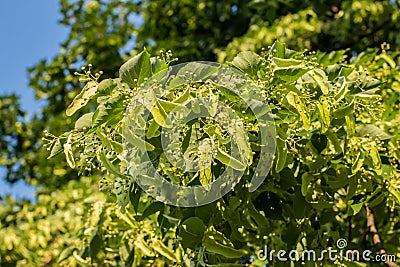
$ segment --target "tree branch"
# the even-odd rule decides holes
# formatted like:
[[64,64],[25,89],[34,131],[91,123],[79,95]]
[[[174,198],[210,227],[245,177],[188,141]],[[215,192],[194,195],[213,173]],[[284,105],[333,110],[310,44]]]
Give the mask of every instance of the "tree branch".
[[[366,205],[367,221],[367,225],[368,233],[372,235],[373,239],[373,242],[377,250],[377,253],[382,256],[383,255],[387,256],[388,255],[381,242],[374,220],[374,216],[371,209],[367,206]],[[388,257],[384,257],[386,258],[385,264],[390,267],[398,267],[396,263],[389,261]]]

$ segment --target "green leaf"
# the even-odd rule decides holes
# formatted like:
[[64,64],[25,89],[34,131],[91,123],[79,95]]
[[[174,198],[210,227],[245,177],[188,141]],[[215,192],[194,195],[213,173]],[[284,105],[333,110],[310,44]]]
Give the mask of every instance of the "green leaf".
[[93,81],[89,81],[84,87],[80,93],[73,99],[72,103],[68,106],[66,110],[66,114],[67,116],[71,116],[77,111],[86,105],[89,101],[92,98],[96,95],[98,86],[97,82]]
[[[261,215],[258,211],[257,214],[249,214],[256,222],[259,227],[265,227],[268,222],[267,218],[275,220],[284,220],[282,215],[283,207],[283,202],[286,201],[276,194],[268,191],[264,191],[257,196],[253,203],[256,210],[259,211],[263,211],[265,215]],[[250,203],[249,205],[248,203],[249,211],[250,212],[252,208]],[[274,190],[272,184],[271,185],[271,189]]]
[[92,112],[85,114],[78,119],[75,124],[75,129],[80,130],[84,129],[85,128],[91,128],[92,122],[92,120],[94,113]]
[[365,157],[365,155],[363,151],[359,151],[359,152],[355,160],[352,165],[351,169],[353,174],[357,173],[363,165]]
[[112,148],[114,149],[114,151],[120,154],[123,152],[123,145],[120,143],[113,140],[110,140]]
[[157,57],[151,57],[150,60],[152,72],[154,74],[163,70],[167,68],[168,68],[168,64],[163,60]]
[[291,169],[287,167],[284,167],[279,173],[280,180],[279,181],[279,187],[286,191],[287,190],[297,185],[298,184],[296,179]]
[[68,247],[64,249],[61,253],[57,262],[58,263],[60,263],[64,261],[69,258],[69,257],[73,255],[73,252],[75,248],[73,247]]
[[173,249],[171,249],[165,245],[164,244],[161,240],[157,239],[153,239],[152,244],[152,248],[161,255],[166,258],[172,261],[175,261],[176,259],[176,258],[172,250]]
[[112,174],[118,177],[124,178],[127,176],[125,176],[119,171],[117,167],[114,166],[114,164],[112,164],[105,154],[105,152],[103,151],[101,151],[97,153],[98,158],[106,169],[108,171]]
[[287,94],[286,98],[289,104],[296,108],[296,109],[298,112],[303,123],[303,126],[305,130],[309,130],[311,125],[310,120],[310,118],[309,118],[304,104],[300,98],[295,92],[291,91]]
[[92,128],[95,128],[104,123],[110,122],[112,121],[121,120],[123,115],[125,111],[124,102],[124,96],[120,94],[117,95],[107,96],[97,108],[93,115],[92,122]]
[[197,217],[191,217],[187,219],[186,219],[179,228],[179,238],[182,245],[185,249],[189,248],[194,250],[196,249],[201,245],[204,233],[206,229],[206,227],[201,219]]
[[142,220],[149,217],[151,215],[157,213],[155,212],[163,211],[165,207],[165,205],[161,202],[155,201],[157,202],[153,202],[148,206],[146,208],[143,212],[141,217],[140,220]]
[[61,153],[62,151],[63,153],[63,146],[60,140],[61,139],[58,139],[52,144],[50,154],[47,158],[48,159],[52,158]]
[[358,78],[358,80],[361,81],[355,84],[357,85],[353,87],[352,93],[359,93],[364,91],[364,92],[377,87],[382,83],[380,80],[373,78],[369,76],[363,76]]
[[329,92],[329,87],[328,78],[325,73],[322,69],[317,68],[315,69],[314,69],[309,72],[308,73],[312,79],[316,82],[324,95],[328,94]]
[[272,57],[272,61],[276,66],[276,67],[280,68],[297,67],[305,67],[305,65],[304,61],[295,59],[286,59],[274,57],[273,59]]
[[326,53],[317,52],[317,57],[319,58],[318,62],[322,65],[328,66],[340,62],[342,58],[349,49],[345,49],[345,50],[332,51],[332,52],[326,54]]
[[125,266],[133,266],[134,261],[135,257],[135,248],[134,245],[131,249],[131,250],[125,262]]
[[338,137],[337,133],[332,130],[328,130],[325,134],[331,142],[332,143],[337,154],[342,153],[343,151],[343,149],[339,140]]
[[150,54],[145,49],[143,51],[129,60],[120,67],[119,73],[121,80],[127,83],[131,87],[135,87],[143,83],[144,79],[151,76],[152,72],[152,68],[150,60]]
[[105,105],[104,104],[100,104],[102,105],[99,105],[93,115],[92,120],[92,126],[95,127],[96,127],[105,121],[105,119],[109,114]]
[[276,40],[271,47],[269,51],[269,54],[272,56],[280,58],[285,58],[285,52],[287,49],[285,48],[285,44],[280,42],[277,40]]
[[373,169],[378,175],[382,175],[382,164],[378,149],[374,146],[372,146],[371,148],[370,146],[369,154],[372,160],[373,165]]
[[182,153],[185,153],[187,150],[188,149],[191,138],[193,125],[190,125],[190,126],[186,133],[182,142],[182,147],[181,145]]
[[113,90],[117,87],[117,83],[113,80],[115,79],[104,79],[106,80],[102,80],[98,85],[98,89],[97,90],[100,96],[101,95],[110,95]]
[[254,75],[257,73],[258,67],[259,64],[261,59],[260,58],[256,53],[249,51],[239,53],[234,59],[233,58],[232,65],[238,68],[244,72],[250,74],[250,75]]
[[114,183],[114,193],[116,196],[117,204],[120,208],[121,213],[124,214],[126,213],[126,204],[127,206],[130,200],[129,195],[131,188],[131,182],[126,178],[117,178]]
[[226,165],[231,167],[236,170],[243,171],[246,169],[246,165],[239,161],[220,149],[219,147],[217,150],[217,153],[215,157],[218,160],[222,163]]
[[133,188],[132,189],[129,193],[129,198],[130,202],[132,205],[135,211],[138,212],[138,208],[142,191],[141,192],[141,188],[139,186],[135,186],[135,184],[133,184]]
[[[296,224],[292,223],[291,223],[283,229],[282,234],[282,241],[283,241],[289,245],[293,246],[293,245],[297,244],[301,232],[299,228]],[[304,204],[304,206],[299,209],[304,210],[305,206]],[[299,217],[299,218],[303,218],[304,216],[303,217]]]
[[285,165],[286,161],[288,152],[286,146],[286,142],[282,140],[279,138],[277,138],[276,143],[277,147],[276,151],[277,151],[276,161],[276,165],[275,170],[278,172],[282,171],[285,168],[286,164]]
[[400,193],[399,189],[394,187],[394,186],[390,184],[388,188],[389,192],[391,193],[398,205],[400,205]]
[[375,93],[380,90],[378,88],[372,89],[360,92],[354,95],[360,98],[379,98],[382,96],[378,94]]
[[318,134],[314,133],[311,137],[311,142],[313,146],[317,149],[318,153],[321,153],[327,146],[328,142],[328,138],[323,134]]
[[335,81],[339,79],[342,79],[348,76],[353,70],[353,68],[344,66],[337,64],[333,64],[335,65],[330,65],[328,66],[324,69],[328,77],[328,80],[331,81]]
[[[332,171],[331,175],[328,175],[327,178],[328,178],[327,181],[328,185],[333,189],[337,189],[342,188],[348,185],[349,183],[348,175],[349,175],[348,171],[346,167],[342,167],[335,171],[333,168],[327,170]],[[327,174],[326,172],[325,175]]]
[[179,87],[189,82],[200,82],[200,81],[204,82],[208,78],[217,72],[219,68],[216,66],[208,63],[200,62],[191,62],[180,68],[175,77],[169,82],[168,89],[174,89]]
[[[296,218],[300,219],[304,218],[306,210],[307,204],[302,191],[301,191],[299,186],[296,186],[295,189],[293,202],[293,206],[294,214]],[[305,190],[305,194],[307,192],[306,188]]]
[[350,137],[354,136],[355,132],[355,119],[353,115],[351,114],[345,116],[346,126],[346,130],[348,137]]
[[136,238],[136,240],[134,242],[135,247],[139,248],[143,253],[145,255],[149,257],[153,257],[154,255],[151,248],[146,242],[143,237],[143,235],[138,235]]
[[165,112],[168,113],[175,109],[175,108],[179,106],[179,104],[177,103],[172,102],[161,99],[157,99],[158,104],[162,107]]
[[93,236],[90,242],[90,247],[89,245],[90,252],[90,256],[92,260],[93,261],[97,261],[97,255],[101,249],[103,245],[103,239],[97,234],[94,236]]
[[190,87],[188,86],[186,90],[176,99],[172,102],[177,103],[181,103],[179,104],[183,103],[189,99],[190,95]]
[[353,215],[357,214],[361,209],[363,207],[364,203],[359,203],[351,205],[352,210],[354,211]]
[[388,134],[382,129],[374,125],[358,125],[355,130],[356,134],[356,136],[361,137],[366,137],[367,135],[372,138],[375,138],[381,140],[386,140],[392,138],[392,136]]
[[367,48],[367,49],[359,54],[355,60],[355,64],[356,66],[363,65],[363,64],[372,60],[373,60],[376,55],[378,51],[378,49],[376,48]]
[[219,92],[228,100],[232,102],[236,102],[241,100],[241,98],[236,94],[230,90],[223,87],[219,87]]
[[154,119],[151,119],[149,125],[149,126],[146,132],[146,138],[148,139],[152,139],[150,138],[156,137],[160,135],[160,131],[158,131],[158,130],[160,126]]
[[342,83],[338,92],[337,93],[334,97],[334,100],[335,98],[336,102],[338,102],[344,98],[348,92],[349,90],[348,91],[348,86],[346,80],[346,78],[344,77],[342,77]]
[[150,112],[151,112],[152,115],[154,120],[156,121],[158,125],[165,127],[165,121],[167,117],[167,114],[163,108],[160,104],[156,104],[159,102],[157,101],[155,106],[153,106],[153,107]]
[[349,184],[346,197],[345,200],[346,202],[351,200],[355,194],[357,190],[358,182],[361,176],[361,172],[357,172],[349,177]]
[[353,114],[355,109],[354,102],[354,98],[353,98],[350,103],[342,108],[339,109],[334,111],[332,114],[335,119],[340,119],[346,116],[347,115]]
[[203,239],[203,244],[207,251],[221,255],[227,258],[239,258],[247,254],[246,251],[242,250],[235,249],[232,244],[230,240],[225,237],[222,233],[217,231],[212,227],[205,232]]
[[324,99],[321,99],[317,104],[318,112],[319,110],[319,115],[322,126],[322,128],[321,133],[325,133],[329,128],[331,120],[330,119],[330,110],[328,102]]
[[302,179],[301,188],[301,192],[304,197],[306,196],[308,192],[308,188],[311,182],[314,178],[311,174],[307,173],[304,173],[301,178]]
[[133,133],[128,127],[124,127],[123,132],[123,136],[126,140],[126,141],[135,146],[139,147],[148,151],[152,151],[156,148],[153,145],[147,142]]
[[382,53],[378,56],[383,59],[389,64],[392,69],[395,69],[396,67],[396,62],[386,53]]
[[202,186],[205,186],[211,183],[213,179],[212,171],[211,169],[211,165],[209,165],[203,169],[198,172],[200,172],[199,176],[199,180]]
[[286,68],[276,68],[274,71],[274,75],[280,79],[287,82],[293,82],[297,80],[303,75],[308,72],[308,68],[307,70],[306,67],[288,67]]
[[68,137],[67,142],[68,143],[64,144],[64,153],[66,157],[67,162],[70,168],[74,169],[75,167],[75,162],[73,154],[71,141],[72,135],[71,133]]
[[377,196],[371,200],[368,201],[368,207],[372,207],[371,208],[376,206],[380,204],[386,200],[387,198],[387,194],[380,192],[379,191],[378,196]]
[[106,134],[101,131],[101,129],[97,129],[96,133],[98,138],[99,138],[101,142],[103,147],[106,147],[104,148],[108,151],[111,150],[111,143]]

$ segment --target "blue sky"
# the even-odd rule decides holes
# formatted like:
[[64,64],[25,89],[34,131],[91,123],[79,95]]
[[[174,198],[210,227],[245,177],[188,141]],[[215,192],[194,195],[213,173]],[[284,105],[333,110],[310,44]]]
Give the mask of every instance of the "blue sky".
[[[39,109],[40,105],[34,98],[33,90],[29,89],[28,80],[27,68],[33,66],[42,59],[50,59],[59,52],[61,42],[66,39],[68,33],[66,28],[57,23],[61,16],[58,9],[58,0],[46,1],[18,0],[2,0],[0,11],[0,31],[2,38],[0,45],[0,95],[15,93],[21,97],[21,101],[22,109],[28,112],[30,115]],[[11,187],[0,179],[0,195],[3,196],[8,193],[17,198],[26,197],[32,199],[34,195],[34,188],[27,186],[20,182]],[[0,177],[4,176],[4,170],[0,169]]]

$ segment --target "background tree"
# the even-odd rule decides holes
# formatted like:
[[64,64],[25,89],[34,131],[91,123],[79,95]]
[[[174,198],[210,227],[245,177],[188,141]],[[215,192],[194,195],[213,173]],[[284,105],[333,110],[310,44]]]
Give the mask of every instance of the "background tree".
[[1,115],[0,128],[0,149],[1,153],[0,158],[0,165],[5,167],[7,170],[7,180],[14,181],[15,179],[13,176],[13,168],[22,156],[23,147],[27,147],[24,143],[25,139],[26,128],[23,123],[25,114],[20,108],[17,96],[13,95],[7,96],[0,96],[0,111]]
[[271,23],[266,20],[261,20],[256,23],[242,36],[234,39],[228,46],[219,56],[219,60],[230,59],[240,51],[246,50],[259,51],[269,45],[273,40],[278,39],[283,42],[296,49],[320,50],[326,52],[341,49],[349,49],[350,53],[359,53],[369,47],[379,47],[382,43],[386,42],[390,44],[394,50],[398,50],[400,43],[398,36],[396,33],[399,29],[399,1],[308,1],[309,5],[295,13],[287,13],[277,18]]

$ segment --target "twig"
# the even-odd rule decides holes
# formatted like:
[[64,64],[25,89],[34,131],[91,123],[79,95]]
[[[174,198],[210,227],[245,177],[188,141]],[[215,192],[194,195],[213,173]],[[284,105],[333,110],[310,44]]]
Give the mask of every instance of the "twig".
[[385,264],[390,267],[398,267],[396,263],[389,261],[389,258],[387,253],[383,246],[378,233],[374,220],[374,216],[371,209],[367,206],[366,205],[367,221],[367,225],[368,233],[372,235],[373,239],[373,242],[377,250],[378,250],[377,253],[382,256],[386,256],[385,259],[386,259]]
[[352,238],[352,216],[349,216],[348,225],[348,240],[351,240]]

